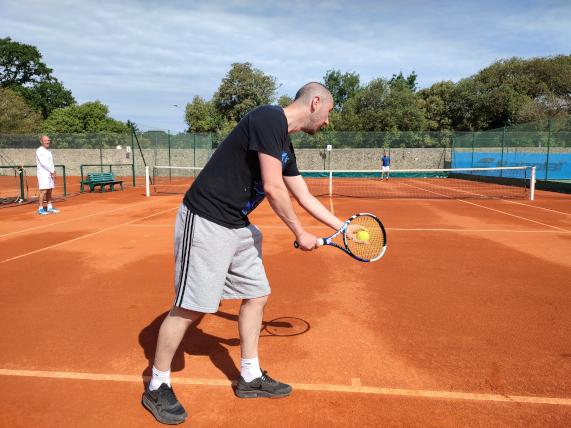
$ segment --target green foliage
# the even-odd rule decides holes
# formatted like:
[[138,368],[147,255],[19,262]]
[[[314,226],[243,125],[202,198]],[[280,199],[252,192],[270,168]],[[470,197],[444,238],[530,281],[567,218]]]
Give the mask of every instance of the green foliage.
[[42,56],[36,47],[13,41],[9,38],[0,39],[0,87],[10,88],[19,93],[33,110],[39,111],[45,119],[56,109],[75,104],[75,100],[69,90],[51,74],[53,70],[42,62]]
[[42,127],[45,133],[96,133],[100,132],[123,133],[129,132],[128,126],[122,122],[113,119],[108,116],[109,108],[98,101],[93,102],[88,102],[81,105],[74,105],[60,109],[55,110],[44,122]]
[[15,88],[24,98],[33,109],[39,111],[45,120],[55,109],[67,107],[75,104],[75,100],[70,90],[66,89],[61,82],[54,78],[48,80],[44,80],[37,83],[31,87],[20,86]]
[[185,121],[188,126],[188,132],[216,132],[223,127],[223,117],[216,109],[216,107],[213,101],[206,101],[199,96],[195,96],[192,102],[186,105],[185,114]]
[[42,119],[41,115],[30,108],[22,97],[12,90],[7,88],[0,88],[0,133],[6,134],[15,133],[36,133],[40,128],[42,123]]
[[393,86],[401,86],[403,85],[409,88],[412,92],[416,92],[417,88],[417,84],[416,81],[418,77],[414,71],[409,75],[405,78],[401,72],[397,75],[393,74],[393,75],[389,82]]
[[251,110],[259,106],[272,103],[275,97],[276,88],[276,79],[272,76],[266,75],[260,70],[253,68],[251,63],[248,62],[244,63],[234,63],[230,70],[222,80],[221,84],[213,98],[214,104],[225,120],[229,122],[233,121],[237,122]]
[[42,57],[37,48],[33,46],[16,42],[7,37],[0,40],[0,87],[10,87],[31,84],[44,80],[50,77],[52,70],[41,61]]
[[360,87],[360,79],[357,73],[342,73],[338,70],[328,70],[324,77],[324,84],[332,94],[334,102],[334,110],[340,112],[343,108],[344,103],[356,94]]
[[462,116],[452,119],[456,129],[473,130],[498,128],[504,126],[552,116],[566,115],[571,113],[571,55],[528,59],[514,58],[497,61],[469,78],[458,83],[455,104],[461,104],[460,96],[465,96],[469,98]]
[[384,79],[375,79],[368,84],[347,101],[339,118],[334,124],[336,130],[357,131],[375,131],[420,130],[424,129],[424,117],[421,101],[410,88],[407,82],[403,80],[390,82]]
[[[419,90],[415,71],[406,76],[401,72],[388,79],[379,77],[362,86],[357,73],[343,73],[338,70],[328,70],[324,77],[324,85],[333,93],[334,109],[330,116],[330,126],[317,136],[306,141],[331,141],[336,144],[347,144],[339,139],[338,131],[352,131],[351,138],[367,146],[378,147],[378,138],[367,136],[366,132],[383,132],[382,144],[390,146],[408,144],[419,147],[429,147],[449,144],[451,131],[477,131],[571,114],[571,55],[527,59],[513,58],[495,62],[474,75],[454,83],[450,81],[438,82],[427,88]],[[211,102],[197,97],[187,105],[186,120],[191,131],[214,132],[216,142],[228,133],[247,112],[260,105],[271,103],[275,92],[275,79],[252,67],[251,63],[233,64]],[[291,103],[291,98],[282,95],[277,103],[285,107]],[[439,135],[429,131],[445,131]],[[405,135],[409,143],[402,142]]]
[[454,83],[450,81],[444,81],[433,84],[430,88],[423,89],[417,93],[422,102],[422,107],[424,111],[426,129],[430,131],[443,130],[452,130],[451,109],[451,105],[454,88]]
[[289,105],[293,102],[293,98],[290,97],[286,95],[282,95],[278,100],[278,105],[282,107],[285,107]]

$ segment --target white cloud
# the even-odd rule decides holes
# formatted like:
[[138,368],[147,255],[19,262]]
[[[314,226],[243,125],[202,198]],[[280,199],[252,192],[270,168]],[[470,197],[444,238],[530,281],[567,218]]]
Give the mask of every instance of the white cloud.
[[106,1],[84,0],[80,2],[61,1],[2,0],[0,7],[0,36],[35,45],[42,53],[46,62],[80,102],[97,99],[109,105],[113,116],[177,130],[184,129],[181,111],[173,108],[172,104],[185,105],[195,94],[209,99],[233,62],[251,61],[254,66],[276,77],[281,86],[278,93],[292,95],[305,81],[321,79],[329,68],[358,72],[364,82],[380,76],[389,77],[394,73],[417,71],[421,86],[427,86],[439,80],[457,80],[475,73],[496,59],[514,56],[535,56],[569,52],[571,5],[568,1],[513,0],[500,3],[490,1],[358,1],[302,1],[279,2],[238,0],[206,2],[192,1],[128,1],[117,3]]

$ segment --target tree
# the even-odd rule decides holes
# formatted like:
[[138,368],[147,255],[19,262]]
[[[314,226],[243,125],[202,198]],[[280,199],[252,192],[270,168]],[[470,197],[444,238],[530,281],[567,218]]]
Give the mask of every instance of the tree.
[[52,69],[41,61],[42,56],[36,47],[29,45],[16,42],[7,37],[0,40],[0,87],[11,87],[32,84],[50,77]]
[[463,82],[465,87],[472,86],[470,96],[473,102],[472,125],[476,129],[499,128],[507,124],[554,115],[571,113],[571,55],[561,56],[551,57],[524,59],[516,57],[497,61]]
[[294,100],[290,96],[286,95],[282,95],[278,100],[278,105],[282,107],[285,107],[291,104]]
[[430,131],[452,130],[451,107],[451,103],[455,84],[451,81],[442,81],[434,84],[428,88],[420,90],[417,94],[423,103],[422,107],[424,111],[424,115],[426,120],[426,129]]
[[401,72],[397,75],[393,74],[393,75],[389,82],[391,86],[399,84],[403,84],[409,88],[412,92],[416,92],[417,88],[417,82],[416,84],[417,76],[414,70],[410,75],[405,78]]
[[343,108],[343,106],[347,100],[356,94],[360,87],[360,80],[359,75],[353,72],[351,73],[346,73],[342,74],[339,70],[328,70],[324,77],[324,84],[332,94],[334,102],[334,110],[340,112]]
[[75,100],[70,90],[68,90],[55,78],[41,81],[30,87],[21,86],[13,88],[17,91],[24,97],[30,106],[41,113],[44,119],[48,117],[55,109],[66,107],[75,104]]
[[0,87],[10,88],[19,93],[33,109],[41,112],[44,119],[48,117],[53,110],[75,104],[75,100],[70,92],[52,74],[52,69],[42,62],[42,56],[36,47],[13,41],[9,38],[2,38],[0,42]]
[[141,131],[139,127],[135,122],[128,120],[127,120],[126,124],[128,128],[134,131],[136,135],[137,134],[141,134]]
[[397,131],[419,131],[425,129],[425,119],[421,101],[414,92],[415,83],[416,76],[412,79],[405,79],[389,81],[390,89],[389,93],[386,98],[382,108],[384,113],[385,123],[383,124],[384,130]]
[[187,103],[185,111],[185,120],[188,126],[188,132],[218,132],[223,126],[223,119],[212,101],[206,101],[199,96],[194,96],[192,103]]
[[383,107],[390,92],[390,88],[387,80],[379,78],[373,80],[347,100],[344,105],[341,114],[339,123],[335,123],[335,129],[342,131],[378,131],[386,129],[387,122]]
[[276,79],[272,76],[266,75],[260,70],[253,68],[251,63],[248,62],[244,63],[234,63],[229,71],[223,79],[221,84],[214,96],[213,101],[216,108],[222,115],[226,121],[232,121],[237,122],[251,110],[258,106],[266,104],[271,104],[275,98],[276,86]]
[[340,122],[334,124],[336,130],[355,131],[386,131],[409,130],[424,130],[424,114],[421,101],[410,88],[406,81],[395,81],[391,82],[378,77],[369,83],[346,102],[340,116]]
[[45,133],[97,133],[101,132],[120,133],[130,132],[128,126],[124,123],[113,119],[108,116],[109,111],[107,106],[98,101],[84,103],[80,105],[75,105],[55,110],[44,122],[42,127]]
[[22,97],[10,89],[6,88],[0,88],[0,133],[8,134],[9,133],[35,133],[39,131],[42,121],[41,115],[30,108]]

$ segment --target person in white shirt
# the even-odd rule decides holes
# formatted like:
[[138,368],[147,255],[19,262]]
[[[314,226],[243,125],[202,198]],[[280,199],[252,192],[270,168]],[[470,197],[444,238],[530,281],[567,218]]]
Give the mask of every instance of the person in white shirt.
[[[39,205],[38,214],[43,215],[50,213],[57,213],[60,211],[52,206],[52,190],[55,186],[55,180],[56,176],[52,154],[48,149],[51,143],[51,141],[47,135],[42,135],[39,140],[41,145],[36,152],[37,174],[39,193]],[[44,201],[47,201],[47,209],[44,208]]]

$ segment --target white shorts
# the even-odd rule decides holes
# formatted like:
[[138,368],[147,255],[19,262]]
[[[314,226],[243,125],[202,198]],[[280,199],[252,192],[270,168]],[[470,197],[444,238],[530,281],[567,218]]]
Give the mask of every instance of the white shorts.
[[38,188],[41,190],[51,189],[55,188],[54,181],[51,175],[40,174],[37,176],[38,182]]
[[382,166],[381,169],[382,172],[389,172],[390,167],[388,166]]

